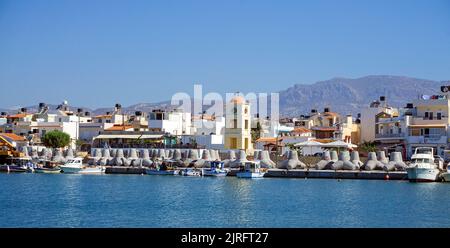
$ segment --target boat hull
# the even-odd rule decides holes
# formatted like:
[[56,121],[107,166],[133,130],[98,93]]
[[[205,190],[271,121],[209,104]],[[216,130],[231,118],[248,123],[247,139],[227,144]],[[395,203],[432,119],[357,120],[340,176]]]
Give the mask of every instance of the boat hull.
[[4,172],[15,173],[22,173],[29,172],[29,170],[30,169],[19,166],[9,165],[4,165],[0,166],[0,171]]
[[216,171],[204,170],[203,172],[203,176],[218,177],[222,177],[227,176],[228,173],[226,172],[220,172]]
[[150,170],[146,170],[146,174],[149,175],[175,175],[179,174],[179,171],[177,170],[154,170],[148,169]]
[[420,168],[414,167],[412,168],[407,168],[408,181],[413,182],[434,182],[438,180],[439,173],[439,169]]
[[181,175],[184,176],[202,176],[202,175],[201,171],[186,170],[182,170],[184,171],[181,171]]
[[105,172],[104,168],[98,167],[94,167],[96,168],[87,168],[83,169],[78,172],[80,174],[101,174]]
[[73,174],[78,173],[83,169],[80,167],[72,167],[66,166],[62,166],[60,167],[62,172],[64,173]]
[[450,172],[447,172],[442,174],[442,179],[446,182],[450,182]]
[[33,170],[35,171],[33,172],[38,173],[54,174],[58,174],[61,173],[61,169],[45,168],[37,168]]
[[240,172],[236,173],[236,175],[238,178],[263,178],[265,173],[249,172]]

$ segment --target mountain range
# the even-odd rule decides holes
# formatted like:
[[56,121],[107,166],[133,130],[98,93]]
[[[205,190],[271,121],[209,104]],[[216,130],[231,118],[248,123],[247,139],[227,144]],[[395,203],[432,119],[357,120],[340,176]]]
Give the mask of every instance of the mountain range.
[[[334,112],[342,114],[351,114],[356,115],[364,107],[381,96],[385,96],[389,105],[396,107],[402,107],[407,103],[417,98],[422,94],[439,94],[441,85],[450,85],[450,81],[437,81],[400,76],[380,75],[373,75],[354,79],[337,77],[325,81],[321,81],[311,84],[296,84],[286,89],[279,92],[280,115],[286,117],[293,117],[309,113],[311,109],[316,109],[323,112],[323,108],[328,107]],[[135,111],[150,112],[154,109],[158,108],[163,109],[170,109],[176,107],[171,105],[169,101],[153,103],[140,103],[122,108],[127,113],[134,113]],[[112,110],[113,106],[110,108],[100,108],[96,109],[82,108],[86,111],[90,111],[93,115],[102,114]],[[28,112],[34,112],[38,110],[38,105],[26,107]],[[0,109],[0,111],[11,113],[17,112],[17,110]],[[56,109],[57,105],[47,104],[52,109]],[[80,107],[72,106],[71,109],[75,110]]]

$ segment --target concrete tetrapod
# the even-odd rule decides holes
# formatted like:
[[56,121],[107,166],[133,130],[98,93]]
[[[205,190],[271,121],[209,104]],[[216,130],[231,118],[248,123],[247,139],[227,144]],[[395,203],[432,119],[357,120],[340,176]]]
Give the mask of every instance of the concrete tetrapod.
[[351,156],[350,162],[351,161],[357,168],[355,169],[360,169],[363,165],[364,163],[360,160],[359,153],[358,151],[352,151]]
[[239,153],[238,159],[237,159],[230,164],[230,167],[234,168],[238,168],[242,165],[244,165],[247,161],[248,163],[247,156],[244,150],[240,150]]
[[231,167],[231,165],[236,159],[236,155],[234,150],[230,150],[228,153],[228,158],[224,160],[224,167]]
[[407,167],[402,158],[402,153],[400,152],[392,152],[390,155],[390,159],[389,163],[384,166],[383,169],[383,170],[387,171],[391,171],[395,170],[402,171],[406,169],[406,167]]
[[65,158],[64,160],[63,154],[60,149],[56,148],[58,149],[55,149],[54,155],[51,160],[54,162],[59,163],[65,163]]
[[109,164],[111,159],[110,153],[110,149],[106,148],[107,149],[102,149],[102,152],[101,150],[102,155],[101,157],[97,162],[98,165],[104,166]]
[[373,170],[378,167],[383,166],[383,164],[378,161],[377,157],[375,152],[369,152],[368,154],[368,158],[366,162],[364,164],[363,169],[369,171]]
[[330,163],[331,159],[330,151],[325,151],[322,156],[322,159],[317,163],[315,167],[317,170],[321,170],[325,169],[328,164]]
[[389,163],[389,159],[386,156],[384,151],[378,151],[377,154],[377,159],[379,162],[376,167],[375,169],[378,170],[383,170],[384,166],[388,164]]
[[288,169],[302,168],[306,168],[306,165],[302,162],[299,160],[297,151],[289,151],[288,155],[288,159],[282,161],[278,167],[278,168],[283,169]]

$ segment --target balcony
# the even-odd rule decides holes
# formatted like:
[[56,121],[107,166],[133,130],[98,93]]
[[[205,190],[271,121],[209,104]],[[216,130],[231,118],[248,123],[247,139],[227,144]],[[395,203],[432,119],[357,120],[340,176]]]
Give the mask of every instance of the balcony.
[[448,123],[448,117],[442,117],[439,119],[436,117],[431,118],[427,117],[412,117],[410,124],[413,125],[447,125]]
[[447,144],[447,136],[445,135],[426,135],[424,136],[408,136],[408,143],[427,144]]
[[375,138],[378,139],[403,139],[405,137],[405,133],[395,133],[387,134],[381,133],[383,134],[375,134]]

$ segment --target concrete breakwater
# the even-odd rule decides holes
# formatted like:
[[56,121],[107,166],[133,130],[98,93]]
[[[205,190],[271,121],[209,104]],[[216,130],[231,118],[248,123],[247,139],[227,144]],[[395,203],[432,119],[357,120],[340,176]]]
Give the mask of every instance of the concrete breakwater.
[[312,178],[335,179],[355,179],[378,180],[407,180],[407,173],[404,171],[392,171],[388,172],[384,171],[362,171],[356,170],[352,171],[346,170],[312,170],[296,169],[292,170],[278,169],[269,169],[263,177],[293,178]]
[[[269,169],[263,177],[282,178],[312,178],[320,179],[318,178],[327,179],[354,179],[377,180],[407,180],[407,173],[404,171],[363,171],[355,170],[351,171],[347,170],[335,170],[295,169],[288,170],[284,169]],[[125,167],[121,166],[119,167],[107,167],[105,173],[108,174],[146,174],[145,167],[141,168],[133,167]],[[231,169],[227,176],[235,176],[239,169]]]

